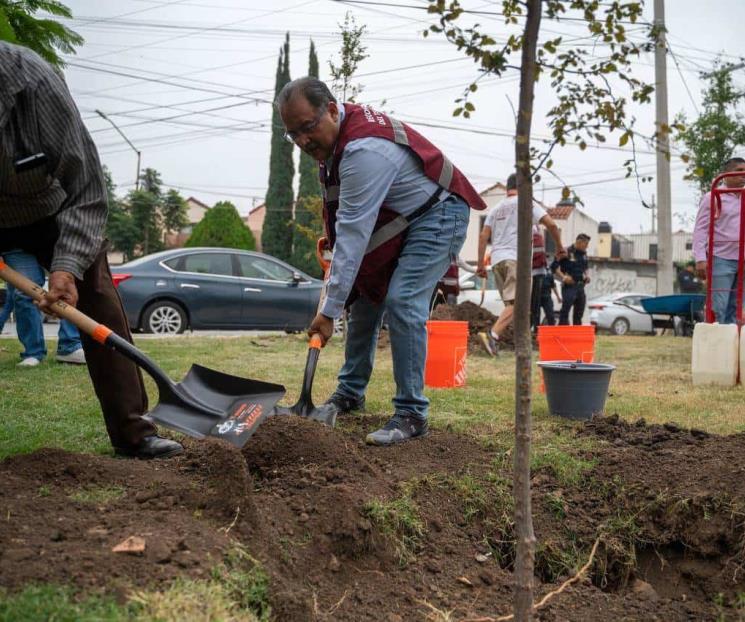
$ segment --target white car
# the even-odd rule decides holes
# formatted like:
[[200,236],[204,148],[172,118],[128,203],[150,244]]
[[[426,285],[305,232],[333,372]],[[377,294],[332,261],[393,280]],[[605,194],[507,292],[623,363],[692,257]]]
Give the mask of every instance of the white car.
[[624,335],[634,332],[638,333],[655,334],[651,315],[645,312],[641,305],[640,300],[653,297],[647,294],[623,292],[618,292],[594,299],[588,302],[588,308],[590,312],[590,323],[600,330],[606,330],[616,335]]
[[494,275],[491,269],[487,271],[486,285],[483,289],[483,304],[482,301],[482,287],[484,283],[484,279],[466,271],[461,270],[459,277],[459,293],[456,300],[458,304],[468,301],[481,306],[493,314],[498,316],[502,311],[504,307],[499,291],[496,286]]

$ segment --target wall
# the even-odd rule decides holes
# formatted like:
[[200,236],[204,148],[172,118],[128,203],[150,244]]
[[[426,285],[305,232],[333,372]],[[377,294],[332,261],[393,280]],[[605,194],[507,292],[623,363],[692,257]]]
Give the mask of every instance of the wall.
[[261,251],[261,238],[266,211],[265,206],[261,205],[256,208],[252,209],[244,219],[244,221],[253,234],[256,242],[256,250]]
[[591,281],[586,288],[587,299],[596,298],[600,296],[620,292],[630,292],[656,295],[656,263],[647,261],[622,260],[591,257],[589,273]]
[[[682,231],[678,231],[673,233],[672,239],[673,243],[673,262],[685,262],[691,259],[693,255],[692,250],[692,245],[693,233]],[[649,259],[649,246],[658,242],[657,235],[650,233],[642,233],[638,234],[625,234],[625,237],[632,240],[634,246],[633,255],[634,259]]]

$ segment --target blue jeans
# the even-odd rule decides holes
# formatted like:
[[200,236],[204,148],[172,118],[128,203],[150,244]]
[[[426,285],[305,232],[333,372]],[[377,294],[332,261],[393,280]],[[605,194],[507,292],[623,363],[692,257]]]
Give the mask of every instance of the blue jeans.
[[[44,339],[42,314],[34,304],[31,298],[15,289],[14,298],[16,322],[18,337],[24,347],[21,358],[27,358],[32,357],[41,360],[46,357],[47,351]],[[34,256],[22,251],[14,250],[3,254],[3,258],[8,265],[42,287],[45,279],[44,271]],[[67,321],[61,321],[58,334],[58,341],[57,354],[63,355],[68,354],[82,347],[80,336],[76,328]]]
[[0,312],[0,331],[1,333],[10,316],[14,308],[14,304],[15,288],[11,285],[6,283],[6,296],[4,304]]
[[377,305],[364,298],[357,299],[350,309],[344,364],[339,374],[338,392],[349,397],[361,398],[365,393],[373,368],[378,336],[384,312],[389,328],[396,394],[392,401],[396,414],[412,415],[423,420],[428,416],[429,400],[423,395],[427,341],[426,322],[429,316],[429,305],[435,286],[458,255],[465,240],[469,217],[469,208],[461,199],[452,196],[434,207],[407,229],[405,243],[383,304]]
[[[733,324],[736,320],[737,276],[737,260],[729,260],[714,256],[712,271],[712,308],[716,317],[716,321],[721,324]],[[743,297],[745,305],[745,291]]]

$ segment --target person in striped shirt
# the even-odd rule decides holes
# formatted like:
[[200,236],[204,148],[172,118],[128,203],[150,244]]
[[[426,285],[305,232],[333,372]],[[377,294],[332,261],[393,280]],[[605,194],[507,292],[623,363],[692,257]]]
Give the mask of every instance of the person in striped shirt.
[[[34,256],[49,273],[49,291],[41,308],[48,311],[52,303],[59,300],[78,308],[126,339],[131,337],[125,314],[112,281],[106,257],[107,243],[103,236],[107,213],[107,195],[103,172],[96,149],[61,75],[35,53],[27,48],[0,41],[0,255],[18,248]],[[83,346],[90,376],[100,403],[109,436],[117,454],[130,457],[159,458],[172,456],[184,451],[180,443],[158,436],[155,427],[142,417],[147,411],[147,398],[141,373],[133,363],[83,335]]]

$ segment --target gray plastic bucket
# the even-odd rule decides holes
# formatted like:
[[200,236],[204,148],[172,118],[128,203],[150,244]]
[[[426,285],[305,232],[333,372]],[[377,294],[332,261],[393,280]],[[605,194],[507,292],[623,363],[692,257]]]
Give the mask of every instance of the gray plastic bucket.
[[549,412],[554,415],[577,420],[590,420],[594,414],[603,413],[614,366],[605,364],[564,361],[538,362],[538,365],[542,368]]

